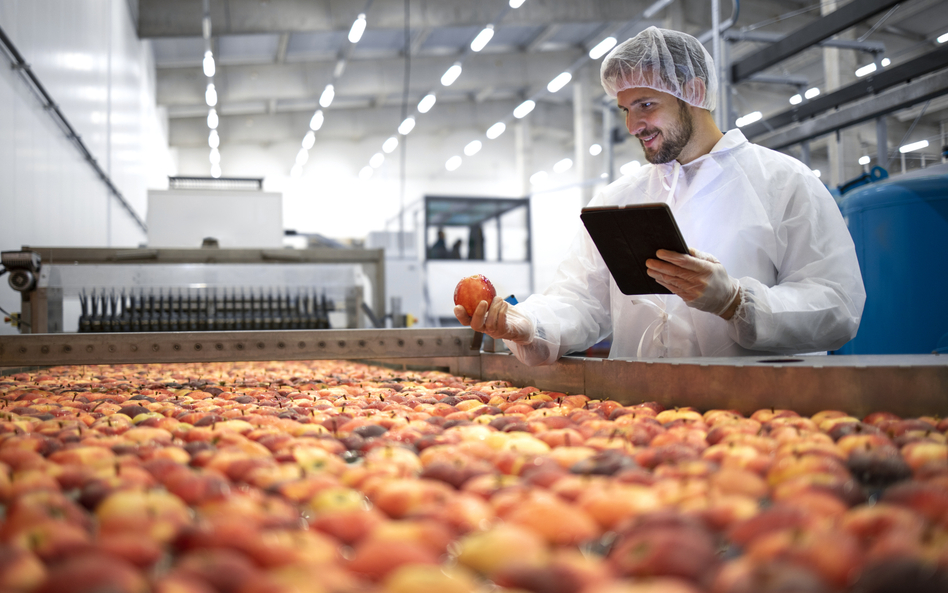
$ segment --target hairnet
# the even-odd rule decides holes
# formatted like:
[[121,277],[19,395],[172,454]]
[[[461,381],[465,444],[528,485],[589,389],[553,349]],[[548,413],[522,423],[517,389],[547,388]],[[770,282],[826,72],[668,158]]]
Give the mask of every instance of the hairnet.
[[[712,58],[700,42],[692,36],[684,33],[658,28],[653,26],[615,47],[604,59],[601,66],[601,82],[606,93],[613,98],[623,89],[646,87],[673,95],[691,105],[712,111],[715,107],[718,83]],[[704,84],[691,84],[696,79]]]

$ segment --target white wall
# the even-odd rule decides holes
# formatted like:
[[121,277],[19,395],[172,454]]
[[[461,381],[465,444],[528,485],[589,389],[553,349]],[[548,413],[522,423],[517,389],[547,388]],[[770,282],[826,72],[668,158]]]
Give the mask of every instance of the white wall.
[[[167,175],[173,172],[167,148],[167,123],[155,107],[153,58],[148,44],[138,41],[127,0],[5,0],[0,3],[0,25],[100,165],[141,218],[145,218],[147,189],[167,187]],[[52,246],[134,246],[144,241],[145,235],[93,171],[5,58],[0,57],[0,250],[17,250],[23,245]],[[0,306],[9,311],[19,311],[19,294],[9,289],[5,276],[0,283]],[[9,325],[0,325],[0,334],[15,332]]]

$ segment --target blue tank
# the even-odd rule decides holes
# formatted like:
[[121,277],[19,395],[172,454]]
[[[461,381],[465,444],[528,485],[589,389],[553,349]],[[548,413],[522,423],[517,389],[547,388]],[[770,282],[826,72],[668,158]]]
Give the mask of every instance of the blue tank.
[[948,354],[948,182],[948,167],[940,165],[871,185],[847,194],[841,202],[841,209],[853,238],[867,294],[865,309],[857,336],[836,353],[841,354],[927,354],[936,351]]

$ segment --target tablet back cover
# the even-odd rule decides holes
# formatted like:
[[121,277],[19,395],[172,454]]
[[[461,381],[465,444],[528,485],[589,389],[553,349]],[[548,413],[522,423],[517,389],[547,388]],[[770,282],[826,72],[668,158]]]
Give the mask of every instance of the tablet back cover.
[[645,261],[655,257],[656,250],[663,249],[684,253],[690,253],[667,204],[657,203],[621,207],[613,206],[582,209],[581,218],[603,259],[622,293],[628,295],[651,294],[672,294],[669,290],[648,276]]

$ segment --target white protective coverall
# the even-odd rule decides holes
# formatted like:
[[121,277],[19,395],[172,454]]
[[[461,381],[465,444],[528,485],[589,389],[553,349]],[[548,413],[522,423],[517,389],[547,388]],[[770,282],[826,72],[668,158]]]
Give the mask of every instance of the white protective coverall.
[[741,285],[742,303],[730,321],[689,307],[676,295],[622,295],[586,230],[581,229],[548,290],[525,300],[515,308],[533,321],[534,337],[530,344],[505,343],[525,365],[550,364],[568,352],[584,350],[612,334],[611,358],[645,358],[795,354],[836,349],[856,335],[866,296],[852,239],[832,195],[806,166],[789,156],[749,143],[739,130],[728,131],[709,153],[687,164],[671,163],[645,166],[607,186],[588,206],[667,202],[689,247],[715,256]]

